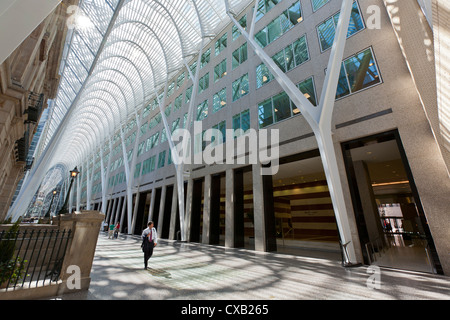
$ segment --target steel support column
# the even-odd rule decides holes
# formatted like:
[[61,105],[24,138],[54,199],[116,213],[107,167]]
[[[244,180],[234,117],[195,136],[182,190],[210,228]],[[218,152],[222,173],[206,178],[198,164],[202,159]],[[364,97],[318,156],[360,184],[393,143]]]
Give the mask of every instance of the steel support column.
[[[345,262],[346,265],[352,265],[356,263],[357,259],[349,222],[342,187],[331,130],[331,122],[334,105],[336,90],[338,81],[353,2],[353,0],[343,0],[333,45],[331,51],[325,80],[319,106],[315,108],[290,79],[275,63],[272,59],[242,27],[235,18],[233,13],[230,9],[228,0],[224,0],[228,16],[246,39],[248,44],[253,48],[256,54],[269,69],[276,80],[294,103],[298,107],[312,129],[315,135],[319,149],[333,205],[340,236],[341,243],[347,246],[348,259]],[[255,20],[249,28],[253,34]],[[255,1],[255,10],[257,10],[258,1]]]

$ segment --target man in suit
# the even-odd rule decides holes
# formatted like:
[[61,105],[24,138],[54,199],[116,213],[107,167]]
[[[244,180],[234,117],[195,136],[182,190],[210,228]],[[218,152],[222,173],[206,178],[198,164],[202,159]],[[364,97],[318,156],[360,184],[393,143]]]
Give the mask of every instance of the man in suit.
[[157,234],[156,230],[152,221],[148,222],[148,227],[143,231],[142,236],[142,244],[141,246],[144,253],[144,264],[146,270],[148,266],[148,261],[152,255],[153,253],[153,249],[157,244]]

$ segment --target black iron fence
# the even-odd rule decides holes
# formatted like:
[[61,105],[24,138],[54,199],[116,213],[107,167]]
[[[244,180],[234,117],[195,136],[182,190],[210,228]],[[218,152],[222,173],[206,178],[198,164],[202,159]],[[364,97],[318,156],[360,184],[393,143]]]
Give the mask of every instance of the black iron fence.
[[8,290],[26,286],[30,287],[47,285],[60,279],[61,270],[65,255],[71,236],[71,230],[59,230],[55,229],[45,230],[4,231],[0,232],[0,288]]

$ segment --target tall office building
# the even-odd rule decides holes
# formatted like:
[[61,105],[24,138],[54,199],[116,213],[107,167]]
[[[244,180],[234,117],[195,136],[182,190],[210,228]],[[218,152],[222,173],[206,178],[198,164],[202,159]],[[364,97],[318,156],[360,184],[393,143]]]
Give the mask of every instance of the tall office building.
[[[120,222],[121,232],[140,235],[148,220],[153,220],[162,238],[263,251],[308,250],[341,252],[346,262],[382,265],[435,273],[450,274],[449,244],[450,160],[448,80],[448,4],[441,0],[400,1],[362,0],[156,1],[80,0],[76,18],[85,17],[68,34],[59,90],[43,136],[41,153],[31,172],[34,176],[23,189],[22,198],[30,201],[40,182],[54,165],[64,164],[67,172],[76,166],[80,172],[72,192],[73,210],[93,209],[104,211],[108,222]],[[171,142],[177,135],[177,129],[187,129],[191,137],[189,155],[192,163],[179,167]],[[312,126],[308,116],[321,111],[330,119],[331,127]],[[24,210],[19,205],[11,207],[10,216],[19,217]],[[322,145],[321,134],[330,136],[331,145]],[[349,18],[348,31],[339,27],[345,22],[341,15]],[[327,103],[333,107],[321,109]]]

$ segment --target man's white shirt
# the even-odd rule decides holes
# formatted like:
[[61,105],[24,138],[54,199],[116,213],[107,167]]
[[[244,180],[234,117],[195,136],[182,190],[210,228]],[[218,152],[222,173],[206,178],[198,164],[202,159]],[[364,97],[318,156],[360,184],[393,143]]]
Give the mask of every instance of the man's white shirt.
[[157,244],[157,238],[158,240],[157,233],[157,232],[155,228],[153,227],[152,229],[148,228],[144,229],[143,233],[142,234],[143,238],[144,236],[147,237],[150,233],[150,229],[152,232],[152,236],[150,240],[153,240],[155,244],[156,242]]

